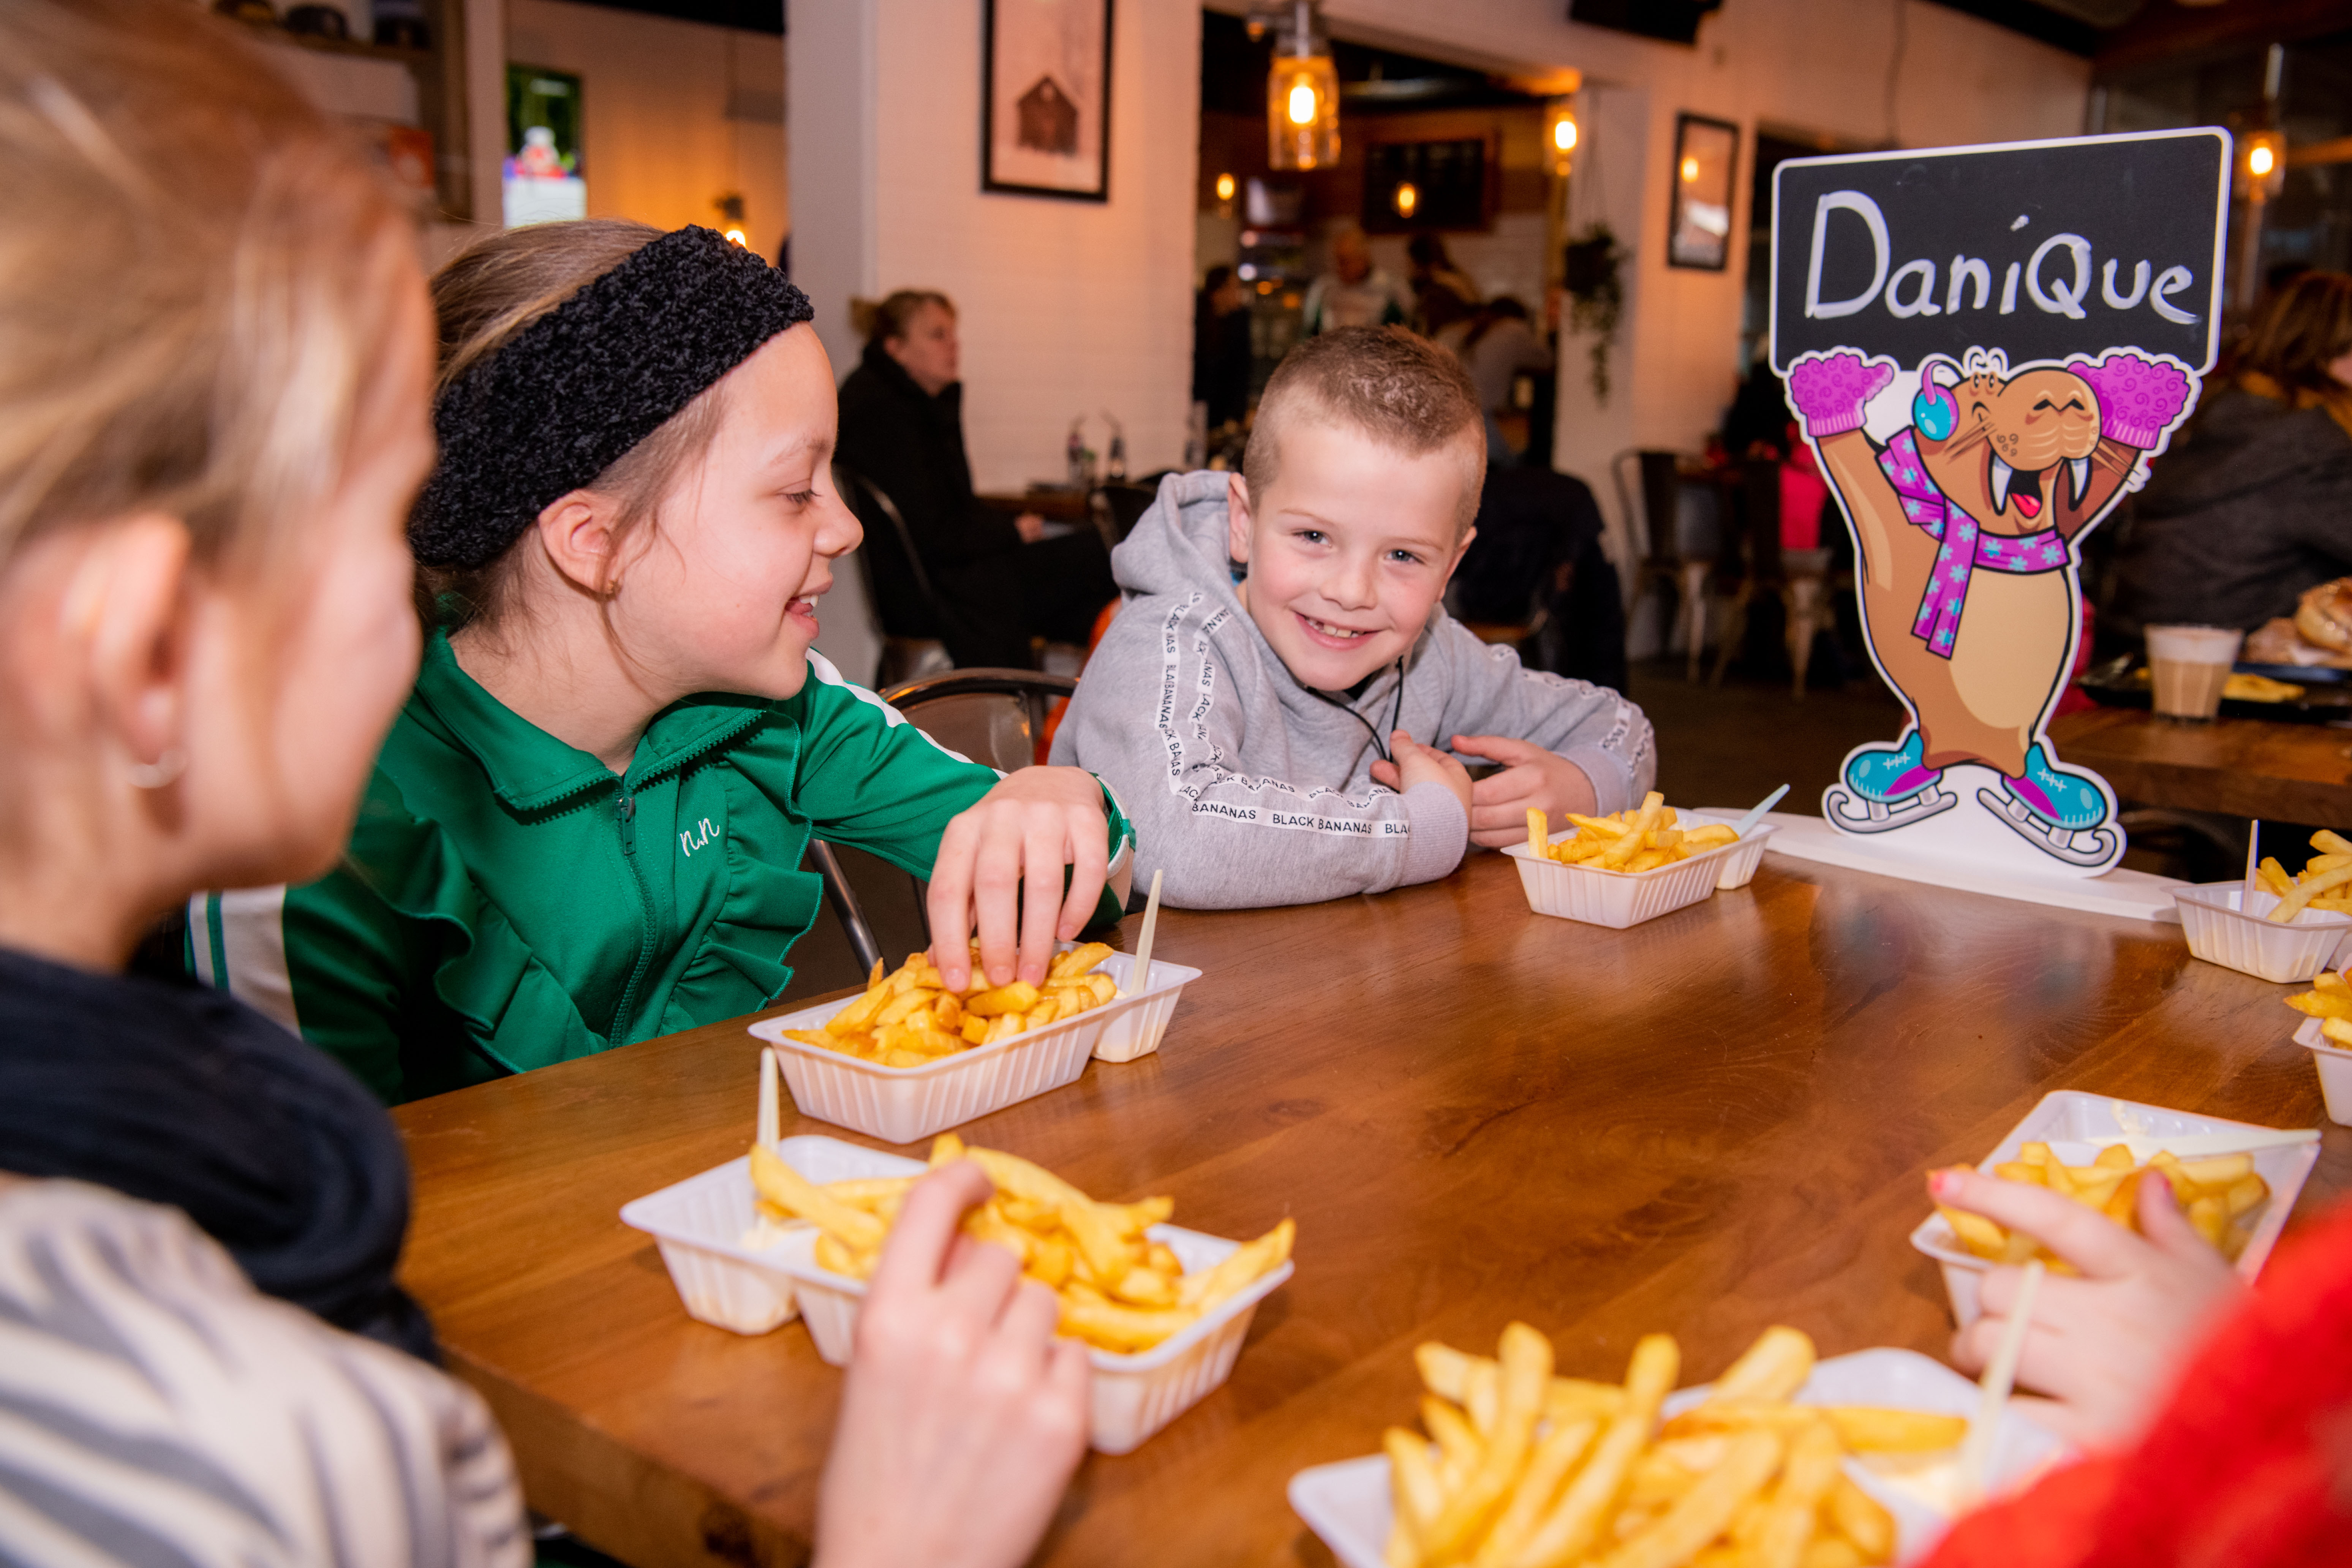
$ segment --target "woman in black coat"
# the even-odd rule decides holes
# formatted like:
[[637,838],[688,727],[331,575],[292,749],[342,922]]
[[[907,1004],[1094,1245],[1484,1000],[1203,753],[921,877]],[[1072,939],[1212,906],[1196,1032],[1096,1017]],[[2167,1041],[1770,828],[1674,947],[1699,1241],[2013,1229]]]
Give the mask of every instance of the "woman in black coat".
[[961,392],[954,307],[936,292],[901,290],[874,307],[862,362],[840,388],[838,460],[887,497],[904,519],[940,613],[931,615],[894,539],[861,504],[879,613],[891,635],[940,637],[957,666],[1030,667],[1032,637],[1085,646],[1101,607],[1118,597],[1102,541],[1090,528],[1048,540],[1043,520],[1030,513],[1010,519],[980,502],[974,492],[961,421]]
[[2302,592],[2352,571],[2352,275],[2311,271],[2282,291],[2258,319],[2230,380],[2212,388],[2189,426],[2175,437],[2136,501],[2130,531],[2119,552],[2115,632],[2136,637],[2146,625],[2181,622],[2250,628],[2294,613]]

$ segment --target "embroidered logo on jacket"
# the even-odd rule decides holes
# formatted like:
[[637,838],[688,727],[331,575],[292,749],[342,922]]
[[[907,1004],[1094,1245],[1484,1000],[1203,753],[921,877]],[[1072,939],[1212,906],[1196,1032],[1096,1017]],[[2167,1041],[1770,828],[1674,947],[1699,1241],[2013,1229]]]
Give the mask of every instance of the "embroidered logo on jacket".
[[680,832],[677,837],[684,855],[690,858],[698,851],[723,836],[709,821],[707,817],[699,818],[695,826]]

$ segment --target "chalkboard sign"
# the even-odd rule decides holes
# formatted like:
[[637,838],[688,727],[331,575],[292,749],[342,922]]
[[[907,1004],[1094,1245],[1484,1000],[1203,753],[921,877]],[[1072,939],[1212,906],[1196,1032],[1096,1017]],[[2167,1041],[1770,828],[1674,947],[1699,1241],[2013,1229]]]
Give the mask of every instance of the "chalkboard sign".
[[1958,357],[1970,348],[2000,347],[2011,365],[2129,345],[2172,357],[2200,374],[2213,363],[2219,323],[2231,144],[2227,132],[2211,129],[1787,161],[1775,170],[1770,363],[1781,374],[1804,353],[1849,347],[1913,366],[1931,353]]

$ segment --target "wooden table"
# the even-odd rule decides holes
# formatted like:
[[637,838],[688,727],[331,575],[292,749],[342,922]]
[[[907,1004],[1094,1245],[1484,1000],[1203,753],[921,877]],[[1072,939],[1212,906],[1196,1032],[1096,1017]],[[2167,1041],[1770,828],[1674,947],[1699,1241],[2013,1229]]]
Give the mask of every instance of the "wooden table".
[[984,505],[1007,514],[1033,513],[1049,521],[1080,525],[1090,521],[1088,491],[1066,489],[1034,489],[1019,493],[985,493],[977,497]]
[[2142,805],[2333,826],[2352,824],[2352,732],[2324,726],[2225,718],[2204,723],[2183,723],[2134,709],[2101,708],[2057,718],[2047,728],[2062,760],[2087,767],[2105,777],[2119,798]]
[[[1752,886],[1622,933],[1531,915],[1505,859],[1484,854],[1439,884],[1305,909],[1163,916],[1159,953],[1208,972],[1184,998],[1161,1051],[970,1125],[967,1137],[1036,1158],[1102,1197],[1172,1194],[1179,1223],[1223,1236],[1255,1236],[1287,1212],[1297,1219],[1297,1277],[1263,1304],[1231,1382],[1130,1457],[1087,1460],[1040,1560],[1058,1563],[1328,1563],[1284,1500],[1286,1479],[1305,1466],[1375,1451],[1382,1426],[1412,1419],[1412,1344],[1430,1336],[1484,1350],[1514,1315],[1555,1336],[1563,1372],[1615,1378],[1642,1331],[1670,1328],[1682,1341],[1685,1383],[1712,1376],[1766,1324],[1796,1323],[1829,1355],[1884,1344],[1942,1352],[1952,1329],[1937,1268],[1905,1240],[1927,1209],[1925,1171],[1984,1154],[2045,1090],[2076,1088],[2269,1124],[2328,1126],[2297,1223],[2352,1184],[2352,1131],[2326,1124],[2309,1055],[2292,1045],[2284,988],[2189,958],[2176,928],[2050,910],[1769,858]],[[513,1439],[531,1502],[634,1564],[795,1563],[806,1554],[815,1482],[840,1385],[797,1324],[748,1340],[688,1320],[651,1240],[617,1223],[622,1203],[740,1154],[753,1134],[755,1046],[732,1024],[702,1029],[411,1105],[399,1113],[415,1166],[418,1205],[404,1278],[436,1315],[452,1366],[486,1394]]]

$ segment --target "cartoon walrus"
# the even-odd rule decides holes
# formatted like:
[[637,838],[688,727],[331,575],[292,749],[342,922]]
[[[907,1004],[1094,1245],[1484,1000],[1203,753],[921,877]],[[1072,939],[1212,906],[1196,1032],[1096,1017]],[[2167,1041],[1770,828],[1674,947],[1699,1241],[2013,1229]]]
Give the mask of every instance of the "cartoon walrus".
[[1862,570],[1861,600],[1873,654],[1913,717],[1898,744],[1858,748],[1824,799],[1825,813],[1843,829],[1868,834],[1903,826],[1951,808],[1958,797],[1938,784],[1947,767],[1980,763],[2001,774],[2002,792],[1979,791],[1984,805],[2044,852],[2076,866],[2107,866],[2121,850],[2110,797],[2096,779],[2058,765],[2040,731],[2068,672],[2078,628],[2074,542],[2105,517],[2192,402],[2194,382],[2179,364],[2127,351],[2011,374],[1999,352],[1970,351],[1965,369],[1939,354],[1923,362],[1912,424],[1879,447],[1863,429],[1865,403],[1894,379],[1894,363],[1844,350],[1802,356],[1789,370],[1789,398],[1851,521]]

